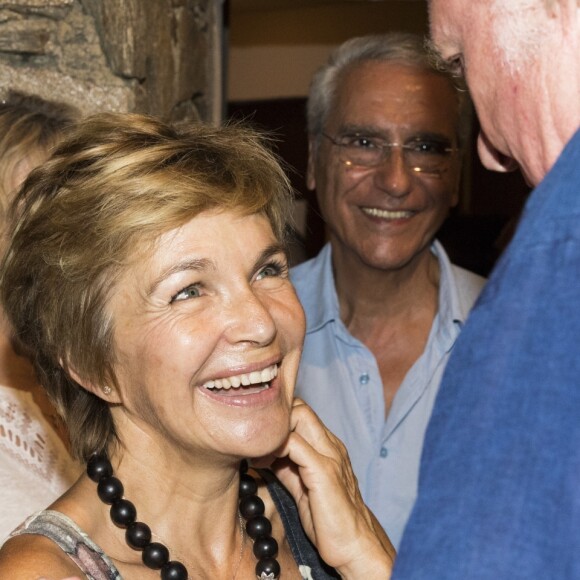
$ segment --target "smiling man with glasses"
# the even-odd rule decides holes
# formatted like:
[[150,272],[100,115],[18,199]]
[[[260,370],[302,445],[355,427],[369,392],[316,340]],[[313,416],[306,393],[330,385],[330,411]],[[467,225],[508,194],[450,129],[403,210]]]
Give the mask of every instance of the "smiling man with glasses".
[[465,93],[458,92],[451,77],[432,68],[421,38],[409,34],[394,33],[353,39],[340,46],[313,79],[308,103],[309,145],[308,187],[316,189],[320,210],[327,225],[329,242],[316,258],[292,270],[292,278],[307,314],[307,332],[297,391],[346,444],[365,500],[397,546],[416,497],[419,463],[425,431],[447,359],[468,313],[485,280],[452,264],[435,236],[452,206],[457,204],[462,148],[469,124],[465,123]]

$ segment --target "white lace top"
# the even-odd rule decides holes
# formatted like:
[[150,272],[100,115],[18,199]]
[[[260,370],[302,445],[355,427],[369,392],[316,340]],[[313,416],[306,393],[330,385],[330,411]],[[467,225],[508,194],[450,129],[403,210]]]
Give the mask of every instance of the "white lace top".
[[81,472],[81,466],[72,460],[60,438],[42,414],[30,393],[0,385],[0,543],[19,524],[30,514],[49,505],[76,481]]

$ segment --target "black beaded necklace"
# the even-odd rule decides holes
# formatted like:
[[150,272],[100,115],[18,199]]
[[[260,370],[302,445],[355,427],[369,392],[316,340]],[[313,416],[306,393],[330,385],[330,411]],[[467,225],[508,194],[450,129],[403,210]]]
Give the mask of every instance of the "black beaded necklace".
[[[137,513],[134,504],[123,497],[124,489],[120,480],[113,476],[112,465],[105,454],[93,454],[87,464],[87,476],[97,484],[97,493],[102,502],[111,505],[110,512],[111,520],[119,527],[126,529],[125,538],[128,545],[133,549],[142,551],[142,561],[147,567],[160,571],[161,580],[188,580],[187,568],[179,561],[169,559],[169,549],[161,542],[152,542],[152,533],[148,525],[142,522],[136,521]],[[258,486],[254,478],[247,472],[248,466],[246,461],[242,461],[240,468],[239,503],[239,510],[246,522],[246,533],[254,540],[253,551],[258,561],[255,568],[257,580],[275,580],[279,578],[281,569],[276,557],[278,552],[278,544],[271,535],[272,527],[268,518],[264,515],[265,505],[257,493]]]

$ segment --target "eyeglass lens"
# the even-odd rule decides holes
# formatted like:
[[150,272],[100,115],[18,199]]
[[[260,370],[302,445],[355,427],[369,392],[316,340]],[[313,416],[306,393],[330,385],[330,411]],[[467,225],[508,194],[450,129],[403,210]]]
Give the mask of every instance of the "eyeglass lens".
[[393,149],[401,149],[406,167],[414,171],[429,173],[440,173],[446,170],[449,166],[453,151],[449,143],[432,139],[416,139],[404,144],[390,143],[374,138],[358,135],[343,137],[331,140],[339,149],[339,159],[346,164],[367,167],[374,167],[380,165],[390,158]]

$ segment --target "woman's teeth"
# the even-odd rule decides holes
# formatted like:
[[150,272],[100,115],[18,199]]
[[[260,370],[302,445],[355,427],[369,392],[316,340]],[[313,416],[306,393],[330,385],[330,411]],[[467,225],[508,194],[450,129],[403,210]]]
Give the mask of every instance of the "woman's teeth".
[[264,383],[268,383],[274,379],[278,373],[278,365],[272,365],[262,370],[249,373],[232,376],[225,378],[208,381],[202,385],[204,388],[211,389],[224,389],[228,390],[232,388],[238,388],[242,386],[258,385]]

